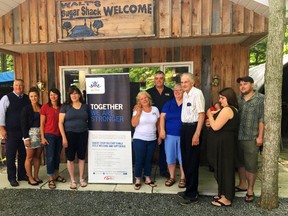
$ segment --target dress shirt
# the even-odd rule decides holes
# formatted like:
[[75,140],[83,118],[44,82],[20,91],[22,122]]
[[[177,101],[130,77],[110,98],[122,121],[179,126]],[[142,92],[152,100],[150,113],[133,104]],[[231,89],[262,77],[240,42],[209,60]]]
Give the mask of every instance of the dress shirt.
[[[6,112],[10,104],[10,102],[7,95],[5,95],[1,98],[0,103],[0,126],[5,126]],[[22,95],[17,95],[13,90],[13,92],[17,97],[21,97],[19,96],[23,97],[23,93]]]
[[182,110],[181,115],[181,119],[182,123],[191,123],[198,122],[199,114],[200,113],[205,112],[205,100],[202,92],[200,89],[193,87],[192,87],[189,92],[190,93],[184,92],[183,99]]

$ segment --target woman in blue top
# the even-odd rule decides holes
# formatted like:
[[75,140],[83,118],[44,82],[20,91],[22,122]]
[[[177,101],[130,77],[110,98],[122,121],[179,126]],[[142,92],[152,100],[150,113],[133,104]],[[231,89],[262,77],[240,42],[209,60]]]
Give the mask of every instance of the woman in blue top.
[[181,175],[180,180],[178,186],[180,188],[185,188],[185,178],[182,166],[182,162],[180,144],[180,134],[182,122],[181,121],[181,115],[183,96],[183,91],[180,84],[176,84],[173,90],[175,98],[172,99],[165,103],[160,116],[160,131],[159,135],[161,139],[165,139],[165,146],[166,158],[170,175],[170,178],[164,184],[169,187],[176,183],[175,178],[176,160],[178,160],[180,167],[180,171]]
[[87,183],[84,178],[85,159],[87,147],[88,139],[88,105],[83,103],[84,101],[80,90],[75,86],[70,86],[68,94],[68,98],[66,104],[61,107],[59,117],[59,127],[62,138],[62,143],[65,150],[66,155],[67,159],[67,167],[70,177],[71,181],[70,185],[70,189],[77,189],[77,184],[74,177],[74,163],[75,155],[77,152],[79,171],[80,187],[86,187]]

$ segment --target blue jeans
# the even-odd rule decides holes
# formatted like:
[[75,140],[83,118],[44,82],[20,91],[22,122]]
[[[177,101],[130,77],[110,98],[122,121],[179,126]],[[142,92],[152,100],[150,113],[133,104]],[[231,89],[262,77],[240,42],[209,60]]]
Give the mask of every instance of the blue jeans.
[[47,170],[47,174],[48,176],[52,176],[55,172],[59,170],[60,159],[62,148],[62,137],[51,134],[44,134],[45,138],[48,142],[49,144],[46,145],[46,158]]
[[144,176],[146,177],[151,177],[152,161],[155,149],[157,144],[157,140],[151,141],[146,141],[138,139],[133,139],[133,143],[135,158],[135,178],[141,178],[142,174],[142,170],[144,167]]

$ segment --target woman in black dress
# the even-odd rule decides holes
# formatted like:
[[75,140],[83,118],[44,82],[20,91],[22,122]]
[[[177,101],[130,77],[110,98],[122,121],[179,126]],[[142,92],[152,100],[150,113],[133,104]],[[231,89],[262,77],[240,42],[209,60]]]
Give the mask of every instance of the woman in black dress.
[[235,193],[235,149],[237,141],[238,127],[239,123],[238,110],[238,104],[236,94],[232,88],[223,88],[219,93],[219,102],[221,103],[222,109],[218,111],[214,111],[208,110],[207,114],[209,121],[208,125],[211,127],[209,131],[208,137],[208,141],[209,145],[215,145],[213,154],[209,161],[212,161],[215,172],[214,172],[216,180],[218,184],[218,195],[213,197],[214,201],[212,203],[213,205],[218,207],[225,206],[231,206]]

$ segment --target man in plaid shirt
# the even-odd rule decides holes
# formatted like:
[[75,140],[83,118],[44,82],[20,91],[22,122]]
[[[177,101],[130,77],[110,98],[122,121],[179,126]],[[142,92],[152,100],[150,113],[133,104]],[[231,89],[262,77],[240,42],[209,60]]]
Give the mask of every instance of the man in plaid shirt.
[[[237,78],[237,82],[240,84],[240,90],[241,94],[238,98],[240,119],[240,122],[238,138],[238,169],[240,181],[238,186],[235,187],[235,192],[247,191],[245,198],[245,202],[252,202],[254,199],[254,186],[257,172],[258,162],[259,147],[263,145],[264,127],[264,95],[263,95],[256,91],[254,91],[254,80],[249,76]],[[249,184],[247,189],[246,181]]]

